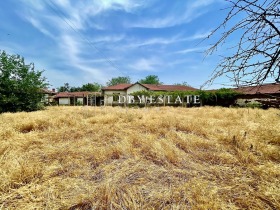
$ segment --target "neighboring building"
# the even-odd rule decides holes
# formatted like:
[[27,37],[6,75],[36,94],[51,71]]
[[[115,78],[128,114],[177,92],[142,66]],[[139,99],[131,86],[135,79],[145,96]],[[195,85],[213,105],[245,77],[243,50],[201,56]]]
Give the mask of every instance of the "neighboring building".
[[54,96],[54,99],[57,101],[58,105],[83,105],[98,106],[102,105],[103,101],[103,99],[100,92],[94,92],[84,91],[82,92],[60,92]]
[[54,102],[54,98],[55,94],[56,94],[55,89],[50,90],[46,89],[42,89],[42,91],[44,94],[44,95],[41,102],[44,103],[48,105]]
[[102,89],[102,94],[104,97],[104,104],[107,105],[111,105],[118,100],[119,96],[123,96],[127,97],[129,95],[134,92],[141,91],[193,91],[198,89],[196,89],[191,87],[180,85],[164,85],[146,84],[142,84],[138,82],[137,82],[133,84],[120,84],[103,88]]
[[258,104],[263,107],[267,108],[268,107],[273,107],[280,108],[280,83],[272,83],[270,84],[264,84],[261,86],[252,86],[235,88],[232,90],[234,90],[241,93],[241,94],[237,96],[236,103],[237,105],[244,106],[252,104]]

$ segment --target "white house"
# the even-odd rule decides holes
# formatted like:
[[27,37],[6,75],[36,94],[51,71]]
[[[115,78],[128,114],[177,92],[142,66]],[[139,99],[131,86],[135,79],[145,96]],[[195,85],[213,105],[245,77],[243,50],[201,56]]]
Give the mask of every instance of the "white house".
[[103,88],[102,89],[102,94],[104,97],[104,104],[107,105],[111,105],[119,99],[119,96],[123,96],[128,97],[131,93],[139,91],[189,91],[193,91],[198,89],[196,89],[191,87],[180,85],[164,85],[146,84],[142,84],[138,82],[137,82],[133,84],[120,84]]

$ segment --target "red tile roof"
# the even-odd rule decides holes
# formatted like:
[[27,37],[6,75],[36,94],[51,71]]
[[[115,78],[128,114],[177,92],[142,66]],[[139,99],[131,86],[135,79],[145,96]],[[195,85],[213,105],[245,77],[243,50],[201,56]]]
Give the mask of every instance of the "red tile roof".
[[249,95],[256,94],[273,94],[277,93],[280,94],[280,84],[273,83],[271,84],[264,84],[261,86],[251,86],[245,87],[233,88],[233,90],[234,90],[241,93]]
[[116,84],[118,85],[110,86],[102,88],[102,90],[125,90],[132,86],[133,85],[135,84]]
[[149,90],[156,91],[162,91],[164,90],[160,88],[159,85],[151,84],[144,84],[138,83],[145,87]]
[[[139,84],[145,87],[149,90],[154,91],[183,91],[198,90],[196,89],[191,87],[180,85],[162,85],[148,84],[144,84],[138,83]],[[120,84],[103,88],[101,89],[104,90],[125,90],[134,85],[137,84],[137,83],[133,84]]]
[[61,98],[76,97],[86,97],[86,96],[91,94],[95,95],[94,94],[98,95],[102,94],[99,92],[95,92],[84,91],[80,92],[60,92],[57,94],[56,94],[54,98]]
[[150,90],[154,90],[157,91],[155,90],[168,91],[193,91],[198,89],[192,87],[180,85],[152,85],[144,84],[142,85],[146,87]]

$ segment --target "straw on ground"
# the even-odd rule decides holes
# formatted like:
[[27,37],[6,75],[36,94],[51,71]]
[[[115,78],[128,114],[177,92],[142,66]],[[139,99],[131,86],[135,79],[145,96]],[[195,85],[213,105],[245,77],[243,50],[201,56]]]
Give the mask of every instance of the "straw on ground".
[[145,109],[128,109],[116,107],[51,107],[46,110],[30,113],[0,114],[0,209],[130,209],[280,209],[280,121],[279,110],[235,109],[213,107],[191,108],[175,108],[169,107]]

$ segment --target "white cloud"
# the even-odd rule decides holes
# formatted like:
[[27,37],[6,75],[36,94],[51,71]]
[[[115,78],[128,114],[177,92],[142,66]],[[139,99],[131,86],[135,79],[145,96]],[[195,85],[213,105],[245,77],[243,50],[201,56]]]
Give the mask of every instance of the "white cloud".
[[46,35],[47,36],[48,36],[53,39],[55,39],[55,36],[46,28],[42,25],[40,21],[35,19],[36,18],[30,17],[26,17],[27,20],[36,28],[42,33]]
[[[61,13],[60,9],[65,13],[68,18],[69,21],[73,22],[74,25],[80,29],[82,29],[84,25],[83,25],[86,21],[89,18],[111,10],[122,10],[128,13],[132,12],[140,8],[144,7],[148,5],[149,1],[145,0],[140,1],[126,0],[107,0],[99,1],[101,0],[85,1],[73,1],[75,2],[71,4],[69,0],[59,0],[52,3],[56,4],[55,9],[58,9]],[[52,6],[54,5],[50,3],[48,3]],[[100,27],[98,24],[96,26]],[[94,23],[93,26],[95,25]]]
[[166,45],[178,42],[182,40],[180,37],[180,35],[175,35],[177,36],[173,36],[168,38],[157,37],[149,39],[148,39],[141,41],[131,41],[132,44],[129,46],[137,47],[149,45],[154,45],[158,44],[157,45],[161,44]]
[[[170,30],[170,37],[167,37],[165,33],[162,34],[156,33],[155,37],[150,38],[153,34],[135,33],[134,29],[128,30],[121,28],[114,31],[105,24],[107,20],[111,21],[112,15],[107,11],[118,11],[118,16],[115,23],[121,25],[129,17],[136,17],[127,13],[139,13],[139,15],[144,21],[133,23],[129,26],[135,26],[157,28],[162,28],[177,25],[191,21],[201,15],[207,10],[207,6],[215,2],[214,0],[208,0],[186,1],[186,8],[175,14],[175,10],[170,10],[166,17],[159,17],[155,19],[151,19],[139,11],[152,4],[150,0],[134,1],[136,0],[98,0],[78,1],[62,0],[52,1],[55,5],[52,10],[50,1],[42,1],[22,0],[24,5],[21,17],[25,18],[32,26],[45,35],[52,38],[50,47],[48,53],[41,53],[44,55],[53,53],[46,64],[47,69],[55,69],[52,63],[58,63],[57,75],[64,78],[56,78],[55,70],[52,70],[48,75],[61,83],[66,82],[75,85],[72,81],[78,81],[82,84],[90,80],[105,83],[109,78],[122,75],[126,71],[130,74],[139,74],[149,72],[161,72],[163,66],[167,69],[182,63],[188,63],[183,60],[178,60],[175,55],[182,59],[182,54],[192,53],[201,51],[205,49],[200,47],[192,48],[188,47],[191,41],[208,37],[209,31],[201,30],[189,35],[190,30],[179,32]],[[112,64],[118,63],[122,68],[114,68]],[[165,58],[157,57],[162,51]],[[57,10],[63,17],[57,14],[53,9]],[[103,53],[99,53],[94,46],[95,46]],[[70,76],[72,71],[75,76]],[[154,54],[149,55],[152,50]],[[175,50],[179,45],[180,49]],[[180,45],[179,42],[185,42]],[[183,44],[186,49],[182,48]]]
[[133,64],[129,65],[129,68],[139,71],[149,71],[151,72],[160,70],[157,68],[161,65],[161,61],[155,58],[145,59],[146,58],[143,58],[136,60]]
[[[64,62],[68,64],[72,69],[76,69],[76,71],[81,71],[82,75],[86,75],[85,78],[90,79],[93,81],[103,82],[104,83],[106,79],[104,78],[107,78],[111,76],[112,71],[116,72],[116,69],[113,69],[111,65],[110,67],[110,61],[111,63],[114,59],[105,58],[103,59],[98,59],[94,60],[92,59],[88,59],[82,55],[81,55],[85,50],[88,46],[86,43],[80,42],[73,36],[67,35],[65,35],[61,37],[60,49],[60,52],[64,52],[63,56],[60,57],[64,59]],[[106,71],[104,71],[104,68],[106,68]]]
[[[87,40],[86,36],[83,35],[82,30],[88,30],[87,20],[91,17],[107,10],[123,10],[129,13],[146,2],[142,0],[139,4],[134,1],[128,0],[92,1],[76,1],[72,2],[68,0],[62,0],[47,2],[45,3],[40,1],[22,0],[23,8],[18,14],[25,20],[29,22],[32,26],[42,33],[52,38],[56,42],[55,49],[52,50],[58,55],[55,57],[61,61],[62,65],[66,65],[77,72],[81,71],[81,75],[86,75],[87,78],[91,78],[103,82],[104,78],[107,78],[111,76],[113,71],[117,75],[119,70],[113,67],[110,63],[114,61],[114,59],[107,58],[106,54],[104,54],[102,59],[89,59],[94,54],[99,54],[96,50]],[[122,41],[125,37],[125,35],[108,34],[103,36],[96,36],[89,39],[94,43],[113,43]]]
[[109,9],[115,10],[122,9],[128,12],[134,9],[134,8],[139,6],[140,5],[136,3],[131,1],[125,0],[109,0],[107,1],[96,1],[96,4],[99,5],[100,8],[102,8],[102,10],[111,10]]
[[184,54],[196,52],[197,53],[203,53],[203,51],[207,48],[205,47],[198,47],[194,48],[189,48],[182,50],[174,52],[174,54]]
[[194,40],[206,38],[211,32],[212,31],[199,31],[192,35],[185,37],[181,34],[178,34],[174,36],[165,38],[161,37],[156,37],[148,39],[139,40],[135,39],[126,40],[128,40],[128,44],[125,45],[126,48],[134,48],[143,46],[158,45],[167,45],[174,44],[179,42],[190,41],[194,41]]
[[185,40],[194,40],[207,38],[211,33],[211,30],[207,30],[209,31],[203,31],[197,32],[194,34],[186,38]]
[[107,43],[119,42],[125,39],[126,38],[125,35],[121,34],[122,35],[117,35],[111,34],[113,35],[97,36],[92,39],[94,43],[101,42],[109,42]]
[[199,0],[195,1],[190,1],[185,4],[185,9],[183,13],[182,11],[179,15],[177,10],[176,13],[171,10],[169,14],[168,14],[164,17],[156,18],[158,19],[152,18],[148,18],[135,23],[130,23],[126,25],[129,27],[152,28],[163,28],[170,27],[186,23],[188,23],[194,20],[207,12],[206,7],[214,3],[220,2],[220,0]]

